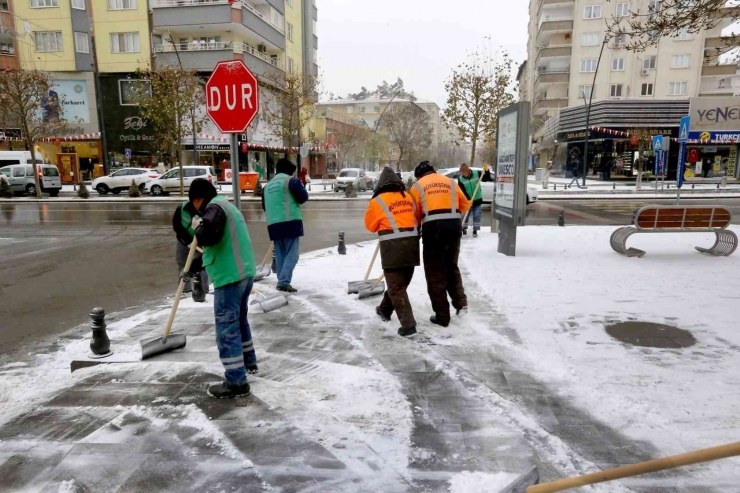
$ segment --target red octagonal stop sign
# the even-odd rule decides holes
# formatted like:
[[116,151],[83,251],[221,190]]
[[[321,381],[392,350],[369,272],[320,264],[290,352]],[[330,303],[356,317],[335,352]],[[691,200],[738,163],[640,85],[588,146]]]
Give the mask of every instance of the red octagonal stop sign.
[[242,60],[236,60],[219,62],[216,66],[206,85],[207,114],[222,133],[244,133],[251,122],[259,112],[259,105],[258,82],[255,76],[251,73]]

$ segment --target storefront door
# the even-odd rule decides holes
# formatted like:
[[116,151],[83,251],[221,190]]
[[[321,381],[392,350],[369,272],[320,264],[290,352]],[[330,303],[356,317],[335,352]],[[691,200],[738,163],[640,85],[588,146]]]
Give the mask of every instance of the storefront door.
[[79,179],[79,168],[77,160],[77,154],[64,153],[66,154],[57,154],[57,164],[61,177],[62,183],[76,183]]

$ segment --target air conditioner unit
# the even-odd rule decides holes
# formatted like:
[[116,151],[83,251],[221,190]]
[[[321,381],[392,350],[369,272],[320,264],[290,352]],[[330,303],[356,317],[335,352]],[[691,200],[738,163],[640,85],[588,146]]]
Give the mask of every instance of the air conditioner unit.
[[266,51],[266,45],[262,44],[259,44],[257,48],[260,53],[265,53]]
[[643,76],[648,76],[650,74],[650,70],[648,69],[642,69],[641,74]]

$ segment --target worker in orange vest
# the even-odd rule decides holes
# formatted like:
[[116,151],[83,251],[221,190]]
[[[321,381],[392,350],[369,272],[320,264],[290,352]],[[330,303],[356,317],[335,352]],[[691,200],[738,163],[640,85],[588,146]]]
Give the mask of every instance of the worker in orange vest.
[[467,311],[467,301],[458,265],[458,261],[462,231],[462,216],[470,207],[470,203],[459,186],[456,180],[437,174],[433,166],[427,161],[422,161],[415,169],[414,174],[417,180],[410,192],[415,202],[417,217],[422,229],[424,271],[426,277],[428,293],[435,313],[430,319],[432,323],[445,327],[449,325],[451,317],[447,293],[451,298],[452,304],[458,315]]
[[380,305],[375,310],[383,321],[388,321],[395,310],[401,325],[398,331],[399,336],[407,337],[416,333],[416,323],[407,293],[407,288],[413,277],[415,267],[420,265],[419,242],[419,234],[417,226],[417,217],[413,200],[405,188],[402,180],[387,166],[380,175],[374,194],[365,215],[365,226],[371,232],[377,232],[379,236],[381,261],[387,284],[387,289]]

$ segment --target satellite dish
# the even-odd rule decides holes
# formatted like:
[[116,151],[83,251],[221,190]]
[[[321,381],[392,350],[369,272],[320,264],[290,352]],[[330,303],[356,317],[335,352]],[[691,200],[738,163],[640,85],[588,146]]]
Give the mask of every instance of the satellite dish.
[[32,28],[30,23],[28,22],[24,22],[23,27],[24,31],[28,34],[30,35],[32,32]]

